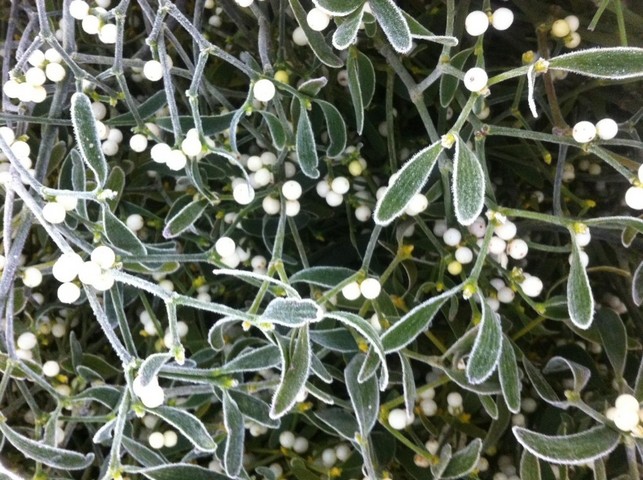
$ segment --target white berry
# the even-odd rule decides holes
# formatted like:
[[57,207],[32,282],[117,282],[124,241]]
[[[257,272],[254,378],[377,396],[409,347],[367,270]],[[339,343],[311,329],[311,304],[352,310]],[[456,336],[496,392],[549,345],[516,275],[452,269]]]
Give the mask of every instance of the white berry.
[[276,90],[273,82],[267,79],[260,79],[254,84],[253,89],[253,94],[255,99],[262,102],[269,102],[275,96]]
[[335,177],[332,181],[330,185],[332,191],[338,194],[343,195],[348,192],[350,188],[350,182],[346,177],[340,176],[339,177]]
[[230,257],[235,253],[236,249],[236,245],[233,239],[229,237],[221,237],[216,241],[215,245],[215,249],[218,254],[222,257]]
[[351,301],[355,300],[359,298],[361,294],[361,290],[359,285],[355,280],[342,288],[342,294],[347,300]]
[[478,92],[482,90],[487,84],[488,80],[488,76],[485,70],[479,67],[475,67],[470,69],[465,73],[464,78],[464,85],[466,89],[472,92]]
[[282,447],[287,449],[291,449],[294,445],[295,441],[295,435],[290,431],[284,431],[279,435],[279,442]]
[[457,261],[461,264],[468,264],[472,262],[473,258],[473,254],[472,250],[468,247],[464,246],[461,246],[456,249],[455,253],[455,257]]
[[360,285],[360,290],[361,294],[367,299],[374,299],[378,297],[381,291],[381,284],[377,279],[373,278],[366,278]]
[[60,203],[56,202],[49,202],[44,205],[42,212],[44,219],[48,222],[52,224],[59,224],[64,222],[66,214],[66,210]]
[[481,35],[486,32],[489,26],[489,19],[486,13],[482,11],[471,11],[467,16],[465,20],[465,28],[468,34],[472,36],[477,36]]
[[78,20],[82,20],[88,15],[89,11],[89,5],[83,0],[73,0],[69,5],[69,10],[70,14],[74,19]]
[[69,282],[65,282],[60,285],[57,290],[57,296],[60,302],[67,304],[72,304],[80,298],[81,292],[80,288],[74,283]]
[[61,65],[57,63],[48,63],[45,68],[45,73],[48,79],[53,82],[60,82],[65,78],[66,74],[65,68]]
[[60,370],[60,366],[58,362],[53,360],[49,360],[44,363],[42,367],[43,374],[48,377],[54,377],[59,374]]
[[494,11],[492,17],[491,21],[492,25],[496,30],[501,31],[507,30],[512,24],[514,19],[514,15],[511,9],[502,7]]
[[294,217],[298,215],[301,209],[301,206],[298,200],[286,200],[285,205],[285,211],[286,215],[290,217]]
[[70,252],[63,254],[57,259],[52,268],[52,273],[55,279],[62,283],[72,281],[77,275],[83,263],[81,256],[74,252]]
[[277,214],[280,210],[280,201],[272,196],[265,196],[262,202],[262,207],[267,214],[272,215]]
[[202,149],[202,145],[198,137],[191,136],[187,136],[181,143],[181,149],[184,154],[190,157],[196,157],[200,153]]
[[456,408],[462,407],[463,401],[461,394],[457,392],[452,392],[447,395],[447,402],[448,406]]
[[157,81],[161,79],[163,75],[163,71],[162,66],[160,62],[156,60],[148,60],[144,65],[143,69],[143,73],[144,77],[151,81]]
[[301,454],[306,452],[309,448],[309,444],[308,440],[304,437],[297,437],[293,445],[293,450],[297,453]]
[[565,22],[566,21],[571,32],[576,32],[578,29],[580,25],[580,21],[578,17],[574,15],[570,15],[564,18]]
[[289,180],[284,183],[282,187],[282,193],[287,200],[296,200],[300,198],[302,194],[302,188],[298,181],[293,180]]
[[115,262],[116,258],[115,252],[108,246],[99,246],[94,249],[91,254],[91,260],[97,264],[103,269],[108,269],[112,268]]
[[461,235],[460,231],[454,228],[449,228],[444,232],[443,236],[443,240],[446,245],[451,246],[455,246],[459,244],[461,240]]
[[236,3],[240,6],[245,8],[248,7],[253,4],[254,0],[235,0]]
[[554,37],[561,38],[566,37],[571,31],[570,26],[565,19],[560,19],[555,21],[552,25],[551,32]]
[[186,166],[187,162],[187,158],[181,150],[175,149],[170,151],[165,163],[170,170],[177,171],[182,169]]
[[513,239],[508,243],[506,251],[509,256],[515,260],[519,260],[525,258],[528,252],[528,244],[524,240],[520,239]]
[[327,28],[330,22],[330,17],[325,12],[318,8],[313,8],[308,12],[307,17],[307,21],[308,25],[312,30],[320,32]]
[[389,412],[388,421],[389,425],[396,430],[400,430],[405,429],[408,424],[408,419],[406,411],[402,409],[394,409]]
[[591,141],[596,137],[597,131],[596,127],[592,123],[588,121],[582,121],[575,124],[572,131],[572,135],[575,141],[579,143],[587,143]]
[[164,434],[158,431],[154,431],[156,432],[152,432],[148,438],[148,442],[150,446],[154,449],[160,449],[164,447],[165,441],[165,439]]
[[171,147],[167,144],[163,143],[158,143],[151,148],[150,153],[152,160],[157,163],[166,163],[167,159],[170,155],[172,151]]
[[115,44],[117,37],[117,28],[115,24],[108,23],[104,25],[100,28],[98,36],[100,41],[105,44]]
[[632,186],[626,191],[625,196],[625,201],[627,205],[631,208],[635,210],[643,210],[643,187],[636,186]]
[[241,205],[247,205],[251,203],[254,199],[255,195],[255,191],[251,186],[244,182],[241,182],[233,187],[233,197],[236,202]]
[[86,15],[82,20],[81,26],[84,31],[91,35],[96,35],[99,31],[101,20],[97,16],[93,15]]
[[529,276],[520,284],[521,290],[522,288],[523,293],[529,297],[537,297],[541,293],[543,289],[543,284],[539,277],[533,276]]
[[596,123],[596,132],[599,138],[603,140],[609,140],[614,138],[618,132],[618,125],[613,119],[609,118],[605,118]]
[[308,40],[304,30],[300,27],[298,26],[293,30],[292,37],[294,43],[299,46],[304,46],[308,44]]
[[131,149],[136,152],[143,152],[147,148],[148,142],[147,138],[141,134],[134,134],[130,139],[129,144]]

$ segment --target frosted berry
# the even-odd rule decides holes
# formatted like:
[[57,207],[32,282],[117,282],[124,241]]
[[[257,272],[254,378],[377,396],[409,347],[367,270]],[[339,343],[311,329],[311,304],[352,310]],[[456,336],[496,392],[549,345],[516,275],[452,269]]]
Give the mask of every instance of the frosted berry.
[[234,254],[236,249],[236,245],[233,239],[229,237],[220,237],[215,244],[215,249],[218,254],[222,257],[228,257]]
[[64,207],[60,203],[56,202],[49,202],[44,205],[42,212],[44,219],[48,222],[52,224],[59,224],[64,222],[66,215],[66,211]]
[[152,432],[148,438],[148,442],[150,446],[154,449],[160,449],[164,447],[165,439],[164,434],[158,431],[154,431],[156,432]]
[[464,78],[464,85],[466,89],[472,92],[478,92],[485,88],[487,84],[488,80],[488,76],[485,70],[479,67],[475,67],[470,69],[465,73]]
[[477,36],[481,35],[486,32],[489,26],[489,19],[486,13],[482,11],[471,11],[467,16],[465,20],[465,28],[468,34],[472,36]]
[[147,138],[141,134],[134,134],[130,139],[129,144],[131,149],[136,152],[143,152],[147,148],[148,142]]
[[405,429],[408,424],[408,419],[406,411],[402,409],[394,409],[389,412],[388,421],[389,425],[396,430],[400,430]]
[[35,334],[31,332],[24,332],[17,338],[16,343],[17,347],[23,350],[31,350],[35,348],[37,344],[37,338]]
[[63,254],[57,259],[52,268],[52,273],[55,279],[61,282],[70,282],[76,277],[83,263],[81,256],[74,252],[70,252]]
[[502,7],[494,11],[492,17],[491,21],[492,25],[496,30],[501,31],[507,30],[512,24],[514,19],[514,15],[511,9]]
[[625,201],[627,205],[631,208],[635,210],[643,210],[643,187],[637,186],[631,186],[626,192],[625,197]]
[[361,293],[360,285],[355,281],[345,285],[342,289],[342,294],[347,300],[351,301],[356,300],[360,297]]
[[307,17],[307,23],[311,30],[320,32],[327,28],[330,22],[330,17],[325,12],[318,8],[313,8],[308,12]]
[[461,235],[460,231],[454,228],[449,228],[444,232],[443,236],[443,240],[447,246],[455,246],[459,244],[461,240]]
[[381,284],[377,279],[373,278],[368,278],[361,282],[359,289],[361,293],[364,298],[369,299],[374,299],[378,297],[381,291]]
[[570,15],[564,18],[567,23],[571,32],[576,32],[578,29],[580,25],[580,21],[578,17],[574,15]]
[[300,198],[302,194],[302,188],[298,181],[293,180],[289,180],[284,183],[282,187],[282,193],[287,200],[296,200]]
[[335,177],[332,181],[330,185],[331,190],[336,193],[342,195],[346,194],[350,188],[350,184],[349,180],[345,177],[339,176],[340,177]]
[[603,140],[609,140],[614,138],[618,132],[618,125],[613,119],[609,118],[605,118],[596,123],[596,132],[599,138]]
[[144,77],[151,81],[157,81],[161,79],[163,75],[163,71],[162,66],[160,62],[156,60],[150,60],[145,63],[143,69],[143,73]]
[[80,298],[81,292],[80,288],[74,283],[69,282],[65,282],[60,285],[57,290],[57,296],[60,302],[67,304],[72,304]]
[[473,258],[473,253],[470,248],[465,246],[461,246],[456,249],[455,253],[455,257],[458,262],[462,264],[468,264],[472,262]]
[[293,31],[292,36],[293,41],[296,45],[300,46],[304,46],[308,44],[308,40],[304,30],[300,27],[296,27]]
[[276,91],[275,87],[273,82],[267,79],[260,79],[254,84],[253,89],[253,94],[255,99],[262,102],[268,102],[274,98]]
[[564,40],[564,44],[566,48],[573,49],[579,46],[581,42],[581,36],[576,32],[571,32]]
[[175,149],[171,150],[166,160],[166,164],[170,170],[177,171],[182,169],[186,166],[187,162],[187,158],[181,150]]
[[254,199],[255,195],[255,191],[251,186],[244,182],[235,185],[233,189],[233,197],[236,202],[241,205],[247,205],[251,203]]
[[66,76],[66,72],[64,67],[57,63],[48,63],[45,68],[45,73],[48,79],[53,82],[59,82],[63,80]]
[[117,28],[115,24],[107,23],[100,28],[98,36],[100,41],[105,44],[115,44],[117,37]]
[[69,5],[69,10],[70,14],[74,19],[78,20],[82,20],[88,15],[89,11],[89,5],[83,0],[73,0]]
[[92,252],[90,257],[92,261],[99,265],[103,269],[108,269],[112,268],[115,262],[116,258],[115,252],[108,246],[103,245],[95,248]]
[[543,284],[539,277],[533,276],[528,276],[520,285],[523,291],[523,293],[529,297],[537,297],[541,293],[543,289]]
[[172,151],[171,147],[164,143],[158,143],[151,148],[150,153],[152,160],[157,163],[165,163],[170,155]]
[[525,258],[527,254],[529,249],[527,244],[524,240],[520,239],[514,239],[509,242],[506,250],[507,254],[513,259],[518,260]]
[[60,372],[60,366],[58,362],[53,360],[49,360],[44,363],[42,367],[43,374],[48,377],[53,377],[57,376]]
[[579,143],[587,143],[591,141],[596,137],[597,131],[596,127],[592,123],[588,121],[582,121],[575,124],[572,131],[572,135],[575,141]]

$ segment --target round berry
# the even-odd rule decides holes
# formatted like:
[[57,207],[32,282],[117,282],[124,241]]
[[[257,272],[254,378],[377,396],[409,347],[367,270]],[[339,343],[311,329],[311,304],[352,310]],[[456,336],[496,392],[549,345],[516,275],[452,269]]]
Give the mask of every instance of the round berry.
[[292,37],[293,41],[296,45],[300,46],[304,46],[308,44],[308,40],[305,32],[301,27],[297,27],[293,30]]
[[411,199],[405,210],[405,213],[410,216],[415,216],[422,212],[428,208],[428,200],[425,195],[421,194],[415,194]]
[[492,25],[496,30],[501,31],[507,30],[512,24],[514,19],[514,15],[511,9],[502,7],[494,11],[492,17],[491,21]]
[[251,186],[244,182],[235,185],[233,189],[233,197],[236,202],[241,205],[247,205],[251,203],[255,197],[255,191]]
[[156,81],[160,80],[163,76],[163,71],[162,66],[160,62],[156,60],[148,60],[144,65],[143,70],[143,74],[145,78],[151,81]]
[[361,293],[360,285],[355,281],[354,281],[342,287],[342,294],[347,300],[352,301],[356,300],[360,297]]
[[181,149],[184,154],[190,157],[195,157],[201,153],[202,149],[202,145],[198,137],[198,136],[188,136],[181,142]]
[[43,207],[42,213],[45,220],[52,224],[59,224],[64,222],[66,215],[66,211],[62,204],[55,202],[47,202]]
[[41,68],[37,67],[30,67],[25,73],[25,81],[33,86],[39,86],[43,85],[46,81],[46,77],[45,73]]
[[576,32],[578,29],[580,25],[580,21],[578,17],[574,15],[570,15],[564,18],[565,21],[568,25],[571,32]]
[[87,34],[94,35],[98,33],[100,28],[101,20],[97,16],[93,15],[86,15],[82,20],[81,27]]
[[331,190],[336,193],[342,195],[346,194],[350,188],[350,182],[346,177],[340,176],[339,177],[335,177],[332,181],[330,185]]
[[48,377],[53,377],[57,376],[60,372],[60,366],[58,362],[53,360],[49,360],[44,363],[42,367],[43,374]]
[[388,422],[391,427],[396,430],[403,430],[408,424],[408,418],[405,410],[401,409],[394,409],[389,412]]
[[451,261],[447,266],[447,270],[449,274],[454,275],[458,275],[462,272],[463,268],[462,264],[456,260],[455,261]]
[[327,28],[330,22],[330,16],[328,15],[322,10],[318,8],[313,8],[308,12],[307,17],[307,23],[311,30],[320,32]]
[[165,442],[165,438],[162,432],[156,431],[150,434],[148,438],[148,442],[150,446],[154,449],[160,449],[164,447]]
[[543,289],[543,284],[539,277],[533,276],[528,276],[520,285],[523,293],[529,297],[537,297],[541,293]]
[[470,69],[465,73],[464,78],[464,85],[466,89],[472,92],[478,92],[485,88],[487,84],[488,80],[488,76],[485,70],[479,67],[475,67]]
[[35,348],[37,344],[37,338],[35,334],[31,332],[24,332],[17,338],[16,343],[17,347],[23,350],[31,350]]
[[350,456],[351,454],[351,450],[349,446],[345,444],[339,444],[335,449],[336,458],[340,461],[343,462],[347,460]]
[[448,406],[455,408],[457,408],[461,407],[463,403],[463,399],[460,393],[456,392],[452,392],[447,395],[447,402]]
[[619,410],[633,411],[638,413],[640,407],[639,402],[633,395],[629,394],[622,394],[617,397],[614,406]]
[[117,154],[119,149],[119,147],[117,143],[110,140],[106,140],[106,141],[102,143],[101,149],[106,156],[113,156]]
[[164,446],[167,448],[171,448],[177,445],[178,441],[178,436],[176,432],[172,430],[168,430],[163,433],[164,441]]
[[244,8],[248,7],[253,4],[254,0],[235,0],[235,1],[240,7],[244,7]]
[[628,432],[634,430],[638,425],[640,420],[638,411],[625,410],[616,408],[613,420],[617,428],[623,431]]
[[524,240],[520,239],[514,239],[509,242],[506,250],[507,254],[513,259],[518,260],[525,258],[528,252],[528,244]]
[[473,11],[468,14],[465,20],[465,29],[469,35],[473,36],[477,36],[481,35],[485,33],[489,26],[489,19],[486,13],[478,10],[479,11]]
[[381,285],[379,281],[375,278],[366,278],[360,285],[360,291],[363,296],[367,299],[374,299],[378,297],[381,291]]
[[222,257],[230,257],[235,253],[236,249],[236,245],[233,239],[225,236],[218,239],[215,244],[215,249],[218,254]]
[[625,196],[625,201],[627,205],[631,208],[635,210],[643,210],[643,187],[636,186],[632,186],[626,191]]
[[280,210],[280,201],[272,196],[265,196],[262,202],[262,207],[267,214],[272,215],[277,214]]
[[332,191],[329,191],[325,198],[326,201],[328,205],[332,207],[336,207],[342,204],[343,202],[343,195],[331,190]]
[[302,188],[298,181],[293,180],[289,180],[284,183],[282,187],[282,193],[287,200],[296,200],[300,198],[302,194]]
[[130,139],[129,144],[131,149],[136,152],[143,152],[147,148],[148,142],[147,138],[141,134],[134,134]]
[[561,38],[566,37],[571,31],[570,26],[565,19],[560,19],[555,21],[552,25],[551,32],[554,37]]
[[187,158],[182,151],[177,149],[174,149],[170,151],[165,163],[170,170],[177,171],[182,169],[186,166],[187,162]]
[[597,131],[596,127],[592,123],[588,121],[582,121],[575,124],[572,131],[572,135],[575,141],[579,143],[587,143],[591,141],[596,137]]
[[581,42],[581,36],[576,32],[571,32],[564,40],[564,44],[566,48],[573,49],[579,46]]
[[100,28],[98,36],[100,41],[105,44],[115,44],[117,37],[117,28],[115,24],[107,23]]
[[472,262],[473,258],[473,251],[469,247],[461,246],[456,249],[455,253],[455,257],[458,262],[462,264],[468,264]]
[[355,209],[355,216],[358,221],[362,222],[366,222],[371,218],[372,212],[370,208],[365,205],[361,205]]
[[253,94],[255,99],[262,102],[268,102],[274,98],[276,91],[276,89],[273,82],[267,79],[260,79],[254,84],[253,89]]
[[455,246],[459,244],[461,240],[462,236],[459,230],[455,228],[448,228],[444,233],[442,237],[445,244],[449,246]]
[[82,20],[88,15],[89,11],[89,5],[83,0],[72,0],[69,5],[69,10],[70,14],[74,19],[78,20]]
[[301,209],[301,206],[298,200],[286,200],[285,205],[285,211],[286,215],[290,217],[294,217],[298,215]]
[[279,436],[279,442],[282,447],[287,449],[291,449],[294,445],[295,441],[295,435],[290,431],[283,431]]
[[52,268],[52,273],[55,279],[62,283],[66,282],[70,282],[75,279],[83,263],[81,256],[74,252],[71,252],[63,254],[57,259]]
[[292,449],[297,453],[301,454],[305,453],[308,449],[309,448],[309,444],[308,440],[304,437],[297,437],[294,442],[293,447]]
[[41,67],[44,65],[46,58],[44,52],[41,50],[37,49],[32,52],[28,58],[27,62],[32,66],[37,67]]
[[596,132],[599,138],[603,140],[609,140],[614,138],[618,132],[618,125],[613,119],[609,118],[605,118],[596,123]]
[[91,285],[98,280],[101,274],[101,270],[100,266],[96,263],[92,261],[85,261],[79,270],[78,275],[79,280],[83,283]]
[[92,261],[99,265],[103,269],[108,269],[112,268],[116,260],[116,256],[113,250],[108,246],[101,245],[95,248],[92,252],[90,257]]
[[494,234],[506,241],[508,241],[514,238],[517,232],[517,227],[512,221],[506,220],[505,222],[497,226],[494,231]]
[[48,79],[53,82],[59,82],[63,80],[66,76],[66,72],[64,67],[60,64],[56,63],[48,63],[45,68],[45,73]]
[[74,283],[69,282],[65,282],[60,285],[57,290],[57,296],[60,302],[67,304],[72,304],[80,298],[81,292],[80,288]]
[[151,148],[150,153],[152,160],[157,163],[165,163],[170,155],[172,151],[171,147],[167,144],[163,143],[158,143]]
[[503,287],[497,291],[497,298],[501,303],[505,303],[506,304],[510,303],[514,300],[515,296],[515,294],[511,288],[507,287]]

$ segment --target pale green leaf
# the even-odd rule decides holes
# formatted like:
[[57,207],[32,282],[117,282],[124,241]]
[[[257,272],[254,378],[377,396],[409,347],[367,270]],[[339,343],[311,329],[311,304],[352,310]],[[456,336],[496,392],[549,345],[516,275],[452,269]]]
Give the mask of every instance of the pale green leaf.
[[200,480],[229,480],[229,477],[205,468],[190,464],[184,463],[175,463],[173,464],[163,465],[141,469],[134,469],[128,470],[140,474],[152,480],[175,480],[179,479]]
[[313,0],[313,3],[324,10],[335,16],[341,17],[350,14],[359,8],[361,10],[365,0]]
[[194,415],[182,409],[165,406],[160,406],[154,409],[146,409],[149,413],[159,417],[169,424],[173,426],[187,438],[194,446],[198,450],[206,452],[213,452],[216,448],[216,444],[206,429],[203,423]]
[[382,344],[386,353],[390,353],[398,350],[404,347],[410,343],[422,332],[428,328],[431,322],[437,313],[447,300],[458,292],[462,286],[457,286],[449,290],[429,299],[411,310],[390,328],[384,332],[381,338]]
[[455,146],[455,154],[453,172],[453,194],[455,211],[456,217],[459,223],[466,226],[471,224],[477,219],[481,212],[484,205],[485,183],[485,175],[479,160],[475,154],[458,134]]
[[386,226],[403,213],[409,203],[415,194],[419,193],[426,183],[442,151],[442,146],[440,142],[436,142],[417,153],[405,163],[403,167],[389,179],[389,184],[384,193],[377,203],[374,214],[375,224]]
[[482,308],[482,317],[472,351],[466,367],[466,371],[467,379],[473,384],[479,384],[484,382],[494,372],[499,361],[502,349],[502,342],[503,336],[499,317],[487,304],[483,297],[481,298]]
[[261,316],[259,321],[264,322],[268,322],[289,327],[297,327],[320,321],[323,316],[323,311],[312,299],[276,298],[269,303]]
[[355,437],[355,433],[359,431],[359,426],[354,417],[343,408],[330,408],[326,409],[316,410],[312,412],[312,415],[321,422],[333,430],[328,433],[336,433],[346,440],[352,441]]
[[592,372],[586,367],[577,363],[560,356],[555,356],[549,360],[543,369],[543,373],[547,374],[571,371],[573,378],[573,390],[576,392],[581,392],[589,380]]
[[[162,108],[167,104],[167,98],[164,90],[162,89],[153,94],[138,106],[137,110],[140,118],[144,120],[151,116]],[[111,127],[128,126],[135,125],[135,121],[134,116],[130,110],[128,112],[106,119],[102,122]]]
[[503,337],[501,354],[498,367],[499,377],[503,395],[508,408],[513,413],[519,413],[521,404],[521,398],[520,394],[522,385],[520,380],[516,357],[513,347],[510,341],[507,337]]
[[188,229],[199,219],[209,204],[206,200],[202,199],[200,200],[192,201],[184,207],[172,217],[166,220],[166,224],[162,232],[163,237],[167,239],[175,238]]
[[557,464],[572,465],[581,465],[609,454],[619,444],[620,434],[606,426],[601,425],[579,433],[569,435],[555,436],[545,435],[516,426],[512,429],[515,437],[522,446],[538,458]]
[[572,231],[572,253],[571,262],[567,286],[568,308],[570,319],[574,325],[581,329],[585,329],[589,328],[592,322],[594,314],[594,301],[586,270],[582,263],[580,254],[581,250],[576,241],[574,233]]
[[643,48],[631,47],[612,47],[610,48],[595,48],[576,51],[557,56],[549,60],[549,70],[560,70],[597,78],[616,80],[635,78],[643,78]]
[[244,436],[245,432],[243,420],[243,417],[235,401],[230,397],[226,391],[223,391],[223,416],[226,433],[223,461],[224,468],[227,474],[233,478],[237,476],[241,470],[244,450]]
[[391,0],[370,0],[369,4],[373,14],[393,48],[399,53],[406,53],[410,51],[412,47],[412,43],[411,32],[401,9]]
[[274,419],[278,419],[287,413],[295,403],[299,393],[305,386],[306,381],[309,375],[311,359],[311,351],[309,337],[309,330],[307,324],[297,330],[294,339],[294,344],[292,354],[286,350],[289,348],[281,342],[279,343],[282,356],[282,369],[279,384],[273,397],[271,406],[270,417]]
[[637,306],[641,306],[643,302],[643,262],[641,262],[636,269],[632,276],[632,298],[634,302]]
[[333,46],[339,50],[344,50],[354,43],[357,37],[363,17],[363,10],[360,9],[353,12],[341,21],[333,34],[332,41]]
[[232,399],[235,401],[239,409],[243,415],[251,419],[260,425],[273,429],[278,428],[281,421],[270,418],[269,414],[270,410],[270,405],[262,400],[256,395],[251,395],[239,390],[229,389],[227,391]]
[[302,6],[299,0],[289,0],[290,7],[299,25],[303,30],[308,40],[309,45],[319,60],[326,65],[332,68],[339,68],[343,66],[343,61],[334,54],[331,47],[327,44],[323,35],[319,32],[313,31],[309,26],[307,22],[307,12]]
[[402,12],[407,23],[412,37],[437,43],[448,46],[454,46],[458,45],[458,38],[451,36],[442,36],[433,34],[433,33],[421,24],[413,17],[405,12]]
[[153,467],[165,464],[168,461],[160,454],[152,450],[146,446],[124,435],[121,439],[121,445],[137,462],[145,467]]
[[169,360],[173,358],[173,355],[169,353],[156,353],[148,356],[141,365],[136,376],[140,377],[141,386],[147,386],[153,379],[157,378],[158,373],[161,369]]
[[615,374],[617,378],[622,378],[625,367],[627,355],[627,332],[622,319],[615,311],[609,308],[602,308],[596,312],[596,325],[600,335],[605,352],[613,368]]
[[346,129],[346,125],[343,118],[335,106],[332,104],[323,100],[315,99],[314,102],[321,108],[325,118],[329,141],[330,142],[326,151],[326,156],[333,158],[340,156],[345,150],[347,140]]
[[379,411],[379,395],[376,377],[372,376],[367,380],[361,383],[358,380],[359,373],[365,358],[361,353],[353,357],[344,371],[345,382],[354,411],[356,415],[361,434],[364,438],[369,434],[376,422]]
[[75,92],[71,98],[71,117],[77,143],[83,160],[92,171],[99,187],[102,187],[107,179],[108,169],[107,163],[101,148],[102,143],[99,137],[95,118],[91,106],[91,102],[88,96],[81,92]]
[[143,256],[147,253],[144,245],[130,229],[105,206],[101,209],[102,213],[102,222],[105,235],[114,246],[134,255]]
[[355,274],[355,271],[344,267],[318,266],[300,270],[292,275],[289,279],[290,283],[292,284],[301,282],[313,285],[317,285],[326,288],[333,288],[351,276]]
[[268,126],[271,136],[274,145],[277,150],[281,150],[286,146],[287,136],[284,127],[281,122],[276,115],[273,114],[264,110],[257,110],[262,115]]
[[50,446],[21,435],[6,424],[6,418],[0,413],[0,431],[11,445],[28,459],[42,463],[53,468],[65,470],[79,470],[88,468],[92,463],[95,455],[91,452],[86,455],[73,451]]
[[260,371],[278,366],[281,361],[279,350],[275,345],[270,344],[257,348],[251,348],[244,351],[231,360],[222,365],[218,370],[222,373],[230,374],[231,373]]
[[[440,78],[440,103],[442,107],[448,107],[451,103],[457,90],[460,81],[457,77],[446,74],[443,74]],[[469,57],[473,52],[473,48],[468,48],[457,53],[450,59],[449,64],[453,67],[459,70],[463,69],[464,65]]]
[[296,149],[298,161],[302,171],[307,177],[315,179],[319,177],[318,162],[318,158],[316,148],[316,144],[312,127],[306,107],[300,101],[299,117],[297,125],[296,140]]
[[461,478],[465,476],[474,470],[480,458],[480,454],[482,449],[482,441],[478,438],[476,438],[464,448],[453,454],[446,467],[442,473],[441,478],[447,480]]
[[520,476],[521,480],[541,480],[541,471],[540,464],[538,458],[527,450],[523,450],[520,462]]

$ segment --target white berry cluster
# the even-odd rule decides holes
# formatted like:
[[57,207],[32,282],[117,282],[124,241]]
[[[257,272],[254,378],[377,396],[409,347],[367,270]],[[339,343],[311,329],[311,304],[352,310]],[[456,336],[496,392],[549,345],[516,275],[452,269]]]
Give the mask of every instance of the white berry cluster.
[[331,180],[327,175],[324,179],[317,183],[316,187],[316,191],[319,196],[325,199],[327,204],[331,207],[336,207],[342,204],[344,200],[344,195],[346,195],[350,189],[351,185],[349,179],[343,176],[336,176]]
[[563,19],[559,19],[553,22],[551,28],[551,33],[554,38],[562,39],[566,48],[573,49],[579,46],[581,41],[580,35],[577,31],[580,25],[580,21],[578,17],[574,15],[569,15]]
[[164,432],[159,431],[155,431],[150,434],[148,438],[148,443],[151,448],[158,450],[164,448],[172,448],[177,445],[178,441],[178,437],[177,433],[173,430],[168,430]]
[[630,433],[639,438],[643,438],[643,410],[638,399],[630,394],[621,394],[616,398],[614,406],[609,408],[606,412],[606,417],[613,422],[619,430]]
[[31,66],[21,75],[12,74],[7,82],[3,86],[3,91],[10,99],[17,99],[22,102],[27,102],[42,103],[47,97],[47,93],[44,85],[47,80],[56,83],[61,81],[65,78],[66,74],[65,68],[61,65],[62,58],[56,49],[50,48],[44,52],[38,49],[33,51],[29,56],[27,63]]
[[597,122],[595,125],[588,121],[581,121],[575,124],[572,130],[572,135],[575,141],[584,144],[592,141],[597,137],[602,140],[611,140],[618,134],[618,126],[614,120],[610,118],[605,118]]
[[514,14],[509,8],[501,7],[496,10],[490,15],[482,11],[473,11],[468,14],[465,20],[465,28],[468,34],[472,36],[480,36],[486,32],[490,24],[492,25],[495,30],[502,31],[506,30],[512,25],[514,18]]
[[117,39],[117,28],[115,24],[111,23],[107,20],[108,16],[107,9],[112,1],[106,0],[97,1],[98,6],[92,7],[83,0],[72,0],[69,5],[69,11],[71,16],[75,19],[81,21],[81,27],[83,31],[90,35],[98,35],[98,40],[105,44],[115,44]]
[[301,454],[305,453],[309,449],[309,444],[308,439],[302,436],[296,436],[292,431],[286,430],[279,435],[279,444],[284,448],[288,450],[292,450],[296,453]]
[[33,351],[36,347],[38,345],[38,341],[36,336],[33,332],[27,331],[20,334],[16,340],[16,354],[19,358],[29,360],[33,359]]
[[134,393],[141,401],[146,408],[155,408],[163,404],[165,397],[163,388],[159,384],[157,377],[153,377],[148,384],[144,385],[140,376],[136,376],[132,384],[132,389]]
[[371,300],[377,298],[381,291],[381,285],[378,279],[374,278],[367,278],[360,282],[354,281],[349,283],[342,288],[342,294],[347,300],[352,301],[357,300],[361,295],[366,299]]
[[157,143],[151,148],[150,152],[151,158],[155,163],[164,164],[171,170],[176,171],[182,170],[187,165],[187,157],[181,149],[174,149],[165,143]]
[[238,246],[232,238],[226,236],[222,236],[215,242],[215,251],[221,258],[221,262],[229,268],[235,268],[243,261],[247,261],[250,257],[250,253],[242,248],[241,246]]
[[74,252],[64,253],[57,259],[52,268],[52,276],[61,283],[57,291],[58,298],[62,303],[71,304],[78,300],[81,294],[80,286],[74,280],[78,279],[81,283],[91,286],[98,291],[105,291],[113,287],[114,281],[111,270],[116,261],[116,256],[113,250],[107,246],[98,246],[91,252],[90,260],[84,261],[81,256]]
[[[32,167],[33,163],[30,157],[31,150],[29,144],[25,141],[28,138],[24,137],[16,138],[15,133],[11,128],[4,126],[0,128],[0,135],[9,147],[11,151],[15,156],[22,166],[32,173],[33,173]],[[0,151],[0,184],[8,183],[10,180],[10,164],[7,157]]]
[[[186,323],[182,321],[178,321],[176,327],[177,333],[179,338],[183,338],[187,335],[189,331],[189,327]],[[163,339],[163,342],[167,349],[171,349],[174,345],[173,338],[168,327],[165,331]]]
[[628,188],[625,195],[625,203],[631,208],[637,210],[643,210],[643,165],[641,165],[638,170],[638,176],[637,180],[634,185]]
[[463,265],[471,263],[474,257],[473,252],[467,245],[461,245],[462,235],[458,229],[454,228],[446,228],[446,223],[441,222],[433,229],[441,234],[444,243],[449,247],[455,247],[454,258],[447,266],[448,272],[452,275],[459,275],[463,269]]

